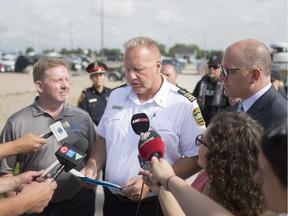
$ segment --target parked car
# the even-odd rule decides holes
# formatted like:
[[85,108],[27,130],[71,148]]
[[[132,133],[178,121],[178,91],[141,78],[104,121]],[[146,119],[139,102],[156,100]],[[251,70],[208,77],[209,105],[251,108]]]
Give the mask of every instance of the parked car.
[[[16,59],[18,55],[19,54],[13,53],[0,53],[0,64],[7,66],[5,70],[10,70],[10,68],[12,72],[14,69]],[[2,70],[4,70],[4,68],[2,65]],[[10,71],[6,71],[8,72]]]
[[11,67],[11,66],[0,63],[0,72],[12,72],[13,71]]
[[288,43],[286,42],[278,42],[276,43],[272,43],[271,46],[272,51],[271,52],[272,61],[272,65],[271,69],[279,74],[280,77],[283,82],[287,82],[288,66]]
[[108,68],[107,73],[107,77],[110,82],[119,81],[125,81],[125,75],[124,71],[120,70],[121,69],[117,70],[116,69],[110,70]]
[[15,66],[15,72],[29,72],[29,71],[36,61],[42,57],[44,56],[40,55],[21,55],[16,59]]
[[[39,55],[22,55],[18,57],[15,63],[15,72],[19,72],[30,73],[30,72],[32,69],[32,67],[40,58],[45,57],[46,57],[46,55],[42,55],[38,54]],[[71,70],[74,71],[80,71],[82,70],[82,66],[80,60],[76,58],[68,56],[57,56],[64,59],[70,63],[71,65]]]

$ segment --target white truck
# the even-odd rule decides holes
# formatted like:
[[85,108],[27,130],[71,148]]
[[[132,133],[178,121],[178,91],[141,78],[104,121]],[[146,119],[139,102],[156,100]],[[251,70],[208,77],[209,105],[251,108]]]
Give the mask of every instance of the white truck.
[[288,66],[288,43],[286,42],[276,42],[278,43],[273,43],[270,45],[271,47],[272,66],[272,70],[277,72],[280,74],[281,80],[283,80],[285,82],[287,78]]

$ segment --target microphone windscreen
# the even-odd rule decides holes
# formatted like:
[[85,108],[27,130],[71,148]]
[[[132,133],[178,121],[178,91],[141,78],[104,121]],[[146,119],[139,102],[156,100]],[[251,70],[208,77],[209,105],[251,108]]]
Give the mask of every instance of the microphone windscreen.
[[144,113],[137,113],[139,114],[134,114],[131,119],[131,125],[134,132],[138,135],[139,135],[144,132],[147,132],[149,130],[150,124],[148,116]]
[[163,158],[164,154],[164,143],[162,139],[159,134],[155,131],[152,130],[141,134],[138,146],[139,150],[139,153],[142,158],[148,161],[150,161],[153,155],[159,158]]
[[88,148],[88,140],[86,138],[82,137],[81,137],[78,139],[73,143],[70,145],[82,152],[85,152]]

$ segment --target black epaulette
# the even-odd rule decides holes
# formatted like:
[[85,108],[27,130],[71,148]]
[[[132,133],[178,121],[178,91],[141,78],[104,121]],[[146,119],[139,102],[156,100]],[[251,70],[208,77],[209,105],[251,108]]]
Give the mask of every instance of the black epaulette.
[[85,88],[83,91],[82,89],[82,93],[86,94],[87,90],[91,87],[87,87],[89,88]]
[[184,89],[180,88],[177,92],[185,97],[190,101],[192,102],[196,100],[196,99],[191,93]]
[[119,88],[128,86],[128,83],[124,83],[126,84],[123,84],[112,89],[112,91]]

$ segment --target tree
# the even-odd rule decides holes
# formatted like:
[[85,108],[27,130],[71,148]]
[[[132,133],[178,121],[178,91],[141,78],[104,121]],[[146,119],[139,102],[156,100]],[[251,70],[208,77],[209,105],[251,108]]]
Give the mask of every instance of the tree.
[[33,52],[35,52],[34,48],[30,47],[27,47],[25,54],[26,53],[27,54]]
[[166,46],[162,44],[159,44],[158,46],[160,50],[160,52],[162,56],[166,56],[167,55],[166,50]]

